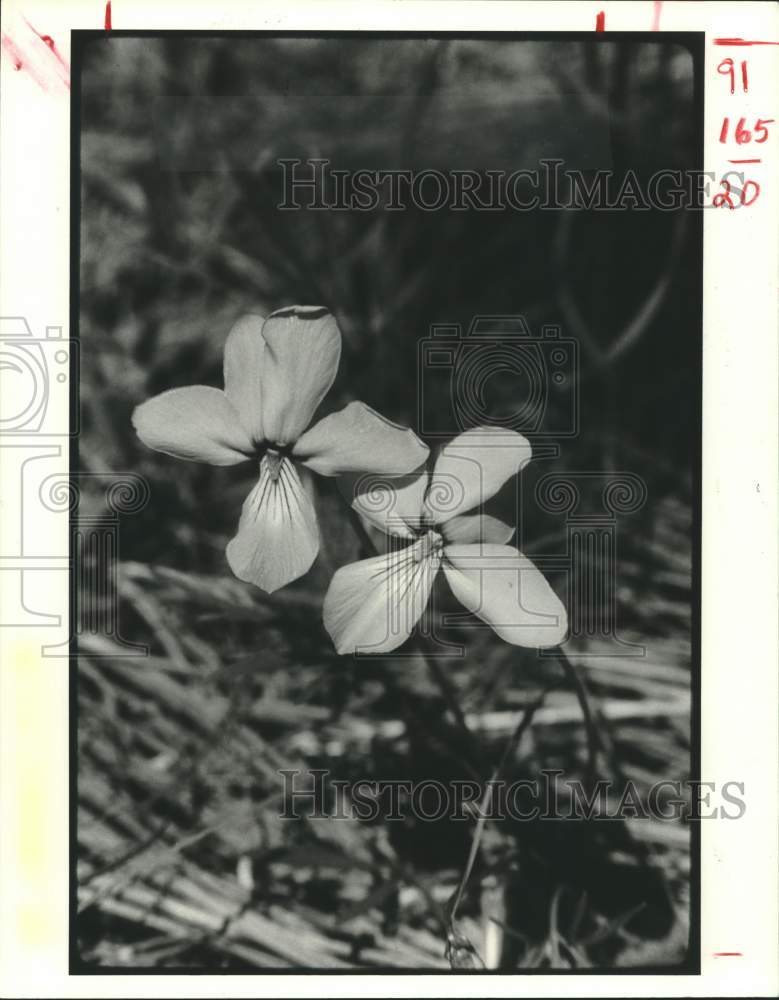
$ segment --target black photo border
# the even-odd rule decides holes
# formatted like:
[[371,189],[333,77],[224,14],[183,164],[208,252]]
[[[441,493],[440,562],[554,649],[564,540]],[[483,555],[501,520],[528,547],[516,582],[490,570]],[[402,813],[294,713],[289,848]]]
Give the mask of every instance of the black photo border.
[[[462,39],[528,41],[587,41],[606,44],[639,42],[683,46],[693,58],[694,160],[689,169],[703,172],[705,32],[593,31],[439,31],[375,30],[332,31],[302,30],[71,30],[70,179],[70,336],[79,346],[70,356],[70,428],[79,427],[80,406],[79,357],[80,347],[81,177],[81,79],[85,46],[97,38],[268,38]],[[406,969],[391,967],[332,969],[270,967],[250,972],[187,967],[141,968],[88,964],[79,955],[76,934],[78,908],[76,872],[78,779],[77,614],[74,513],[71,508],[69,554],[70,563],[69,754],[69,872],[70,879],[68,937],[69,975],[190,976],[338,975],[513,976],[520,978],[536,976],[688,976],[701,974],[701,854],[700,820],[690,822],[690,929],[686,961],[674,967],[640,966],[620,968],[491,970]],[[690,782],[701,781],[701,556],[703,411],[702,406],[703,338],[703,209],[692,209],[693,250],[684,265],[698,273],[699,323],[691,333],[696,339],[700,364],[694,387],[694,402],[699,417],[691,459],[693,491],[692,541]],[[79,472],[78,434],[70,434],[69,477],[74,478]]]

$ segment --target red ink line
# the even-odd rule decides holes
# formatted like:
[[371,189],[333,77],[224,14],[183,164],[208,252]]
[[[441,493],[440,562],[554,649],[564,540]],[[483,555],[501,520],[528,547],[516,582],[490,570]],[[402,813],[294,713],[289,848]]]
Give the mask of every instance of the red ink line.
[[54,55],[63,68],[69,73],[69,67],[58,51],[53,38],[47,34],[42,34],[37,31],[28,20],[24,17],[24,21],[30,29],[40,40],[44,42]]
[[[53,84],[62,85],[69,90],[69,66],[57,50],[54,40],[50,35],[44,35],[35,30],[22,14],[23,20],[36,40],[26,37],[17,44],[8,34],[2,33],[2,48],[11,59],[16,71],[25,71],[42,90],[48,93]],[[45,45],[44,49],[40,49],[40,44]]]
[[110,31],[112,28],[112,13],[111,6],[112,8],[111,0],[107,0],[105,11],[105,16],[104,27],[106,31]]
[[663,4],[659,0],[655,0],[654,5],[654,11],[652,27],[651,31],[658,31],[660,26],[660,20],[661,12]]
[[732,159],[727,162],[734,164],[743,164],[762,163],[761,159]]
[[605,12],[602,11],[597,14],[596,19],[596,25],[595,30],[598,32],[603,32],[605,29]]
[[753,40],[747,40],[737,37],[732,38],[717,38],[713,39],[713,44],[721,46],[741,46],[764,45],[779,45],[779,42],[775,41]]
[[718,953],[713,953],[713,957],[743,957],[742,952],[716,952]]
[[2,38],[2,47],[8,54],[13,61],[14,71],[20,71],[23,67],[23,63],[19,51],[9,36],[3,33]]
[[20,71],[24,70],[43,91],[48,92],[48,82],[45,74],[38,73],[39,67],[35,65],[35,60],[31,61],[26,52],[22,58],[22,51],[7,34],[3,33],[2,38],[2,48],[6,51],[13,61],[13,66],[16,71]]

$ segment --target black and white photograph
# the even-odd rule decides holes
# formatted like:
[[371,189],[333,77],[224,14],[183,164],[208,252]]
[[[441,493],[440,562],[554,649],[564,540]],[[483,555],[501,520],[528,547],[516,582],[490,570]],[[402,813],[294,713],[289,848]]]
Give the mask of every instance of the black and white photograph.
[[12,998],[339,996],[775,997],[779,985],[778,508],[779,456],[778,6],[751,1],[313,0],[173,4],[135,0],[7,0],[0,12],[0,995]]
[[79,360],[74,535],[77,677],[74,684],[71,968],[77,972],[695,972],[699,965],[699,823],[743,812],[743,786],[699,787],[702,255],[703,43],[696,33],[130,32],[81,33],[73,50],[76,269]]

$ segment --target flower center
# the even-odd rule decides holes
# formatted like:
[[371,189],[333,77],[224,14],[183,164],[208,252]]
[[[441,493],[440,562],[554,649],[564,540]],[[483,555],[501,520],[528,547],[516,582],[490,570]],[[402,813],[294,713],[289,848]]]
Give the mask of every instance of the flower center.
[[415,562],[419,562],[443,550],[444,540],[441,534],[437,530],[431,529],[424,533],[417,543],[417,549],[414,555]]
[[269,474],[272,481],[277,481],[279,477],[284,459],[280,453],[274,449],[268,448],[265,453],[265,457]]
[[291,463],[291,446],[285,446],[277,444],[268,445],[264,443],[258,449],[258,453],[260,460],[260,467],[266,469],[272,481],[276,483],[281,475],[284,467],[284,462],[289,459]]

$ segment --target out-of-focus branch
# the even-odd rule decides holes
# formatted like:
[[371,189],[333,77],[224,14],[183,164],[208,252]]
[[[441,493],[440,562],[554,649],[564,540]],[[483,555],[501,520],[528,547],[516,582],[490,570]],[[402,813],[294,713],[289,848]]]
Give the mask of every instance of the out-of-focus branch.
[[667,296],[679,258],[686,230],[686,215],[680,211],[675,221],[665,265],[658,275],[652,288],[616,337],[605,347],[600,344],[591,331],[579,307],[567,277],[571,272],[573,212],[563,212],[561,216],[555,239],[555,263],[558,280],[558,301],[569,329],[577,338],[588,353],[595,369],[609,368],[638,343],[655,318]]

